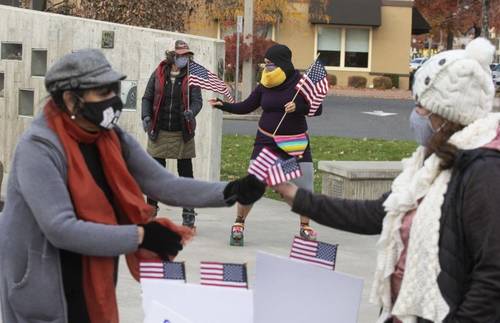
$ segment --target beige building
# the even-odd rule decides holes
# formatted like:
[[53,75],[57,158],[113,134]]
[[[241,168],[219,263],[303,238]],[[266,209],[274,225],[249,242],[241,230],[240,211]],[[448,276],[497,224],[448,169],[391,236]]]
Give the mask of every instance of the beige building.
[[[306,69],[318,54],[327,67],[328,73],[336,75],[339,85],[347,85],[348,76],[363,76],[367,78],[370,86],[374,77],[382,75],[390,75],[399,80],[399,88],[409,88],[409,62],[411,45],[413,0],[313,0],[311,1],[289,1],[293,14],[284,18],[282,22],[269,28],[268,37],[279,43],[287,44],[293,52],[294,63],[298,69]],[[220,38],[235,31],[234,27],[228,28],[214,20],[207,23],[192,23],[188,29],[188,33]]]
[[[409,62],[411,51],[411,34],[429,31],[414,25],[422,23],[416,20],[413,0],[288,0],[289,10],[282,10],[287,13],[278,24],[262,26],[256,24],[255,33],[265,36],[279,43],[287,44],[292,50],[294,64],[299,69],[306,69],[318,54],[326,66],[328,73],[337,76],[337,85],[346,86],[349,76],[365,76],[370,87],[374,77],[386,75],[399,82],[399,87],[405,89],[409,88]],[[193,19],[187,23],[187,33],[221,39],[234,33],[236,29],[234,24],[228,25],[209,18],[200,20],[200,16],[211,16],[210,10],[201,6],[192,9],[199,11],[189,16]],[[42,10],[55,4],[68,3],[78,6],[79,0],[56,1],[52,0],[31,0],[32,8],[38,7]],[[15,5],[21,0],[0,0],[0,3],[9,2]],[[228,0],[228,6],[235,6],[238,2]],[[260,7],[253,10],[262,10]]]

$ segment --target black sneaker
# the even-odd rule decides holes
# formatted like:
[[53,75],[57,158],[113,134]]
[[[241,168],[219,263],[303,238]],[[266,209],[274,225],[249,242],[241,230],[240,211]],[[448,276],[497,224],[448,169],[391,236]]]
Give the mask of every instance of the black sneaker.
[[195,224],[195,216],[198,214],[193,210],[195,209],[190,209],[184,208],[183,211],[182,216],[183,220],[182,225],[187,227],[194,228]]

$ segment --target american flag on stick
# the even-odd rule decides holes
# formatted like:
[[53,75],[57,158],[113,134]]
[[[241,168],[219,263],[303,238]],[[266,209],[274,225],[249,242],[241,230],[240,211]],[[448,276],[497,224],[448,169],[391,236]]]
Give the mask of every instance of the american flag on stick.
[[140,279],[164,279],[171,280],[186,281],[186,274],[184,262],[180,262],[154,261],[148,261],[140,262]]
[[338,245],[335,245],[318,241],[314,241],[306,240],[296,236],[293,241],[291,250],[290,254],[290,258],[298,259],[299,260],[321,266],[325,268],[331,269],[335,270],[336,257],[337,253]]
[[314,116],[316,112],[326,96],[328,91],[329,86],[327,78],[327,73],[323,65],[320,61],[316,60],[312,66],[306,72],[298,83],[295,88],[302,93],[306,100],[309,104],[310,108],[307,116]]
[[241,288],[248,288],[248,281],[246,264],[237,264],[214,262],[201,262],[200,271],[201,285],[228,287]]
[[284,161],[279,161],[274,165],[270,167],[268,171],[267,184],[270,186],[274,186],[284,182],[287,182],[291,180],[302,176],[301,170],[296,158],[291,158]]
[[195,62],[191,61],[189,64],[189,84],[191,85],[198,86],[203,89],[209,90],[225,95],[230,103],[234,103],[234,99],[231,94],[229,87],[215,74],[211,72],[204,67],[200,65]]
[[264,147],[254,160],[251,161],[248,169],[248,173],[256,176],[260,181],[265,182],[269,174],[268,172],[269,168],[275,164],[279,160],[280,160],[278,156],[266,147]]

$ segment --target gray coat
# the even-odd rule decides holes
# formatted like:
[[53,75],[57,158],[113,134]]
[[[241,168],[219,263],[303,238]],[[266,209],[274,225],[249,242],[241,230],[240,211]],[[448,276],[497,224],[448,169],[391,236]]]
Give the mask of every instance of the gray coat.
[[[54,132],[48,128],[44,115],[39,115],[33,122],[31,126],[21,138],[16,148],[8,182],[6,202],[0,221],[0,295],[3,323],[67,323],[67,317],[59,255],[59,248],[85,255],[112,257],[133,252],[138,249],[138,234],[136,225],[107,225],[77,220],[66,184],[67,176],[66,161],[62,146]],[[212,183],[174,176],[153,160],[131,136],[122,131],[121,137],[124,157],[129,170],[145,194],[166,204],[187,207],[215,207],[226,206],[223,195],[226,183]]]

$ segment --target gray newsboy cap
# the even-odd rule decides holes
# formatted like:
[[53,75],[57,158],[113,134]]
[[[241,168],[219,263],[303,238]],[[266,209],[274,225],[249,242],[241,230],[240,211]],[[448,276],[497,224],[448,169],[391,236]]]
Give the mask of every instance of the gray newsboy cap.
[[113,70],[109,62],[101,51],[97,49],[82,49],[66,55],[54,63],[54,64],[47,72],[45,78],[45,85],[48,92],[54,92],[67,90],[88,89],[99,87],[117,82],[126,78],[126,75]]

